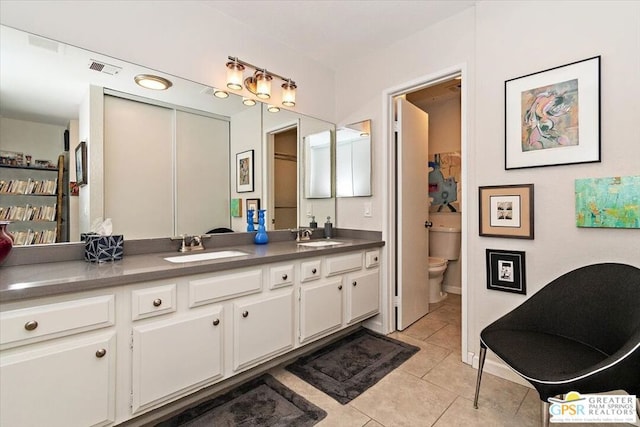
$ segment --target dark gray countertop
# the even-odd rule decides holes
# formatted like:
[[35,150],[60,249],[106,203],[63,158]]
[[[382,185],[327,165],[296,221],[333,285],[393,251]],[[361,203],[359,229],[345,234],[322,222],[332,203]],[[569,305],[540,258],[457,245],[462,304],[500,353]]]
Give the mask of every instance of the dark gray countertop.
[[164,260],[165,257],[180,255],[176,252],[167,252],[127,255],[122,260],[98,264],[84,261],[67,261],[8,266],[0,267],[0,302],[9,302],[27,299],[96,289],[152,280],[227,270],[258,265],[341,253],[385,246],[382,240],[369,240],[338,237],[341,245],[318,248],[298,246],[295,241],[285,241],[271,242],[265,245],[242,244],[232,245],[205,250],[204,253],[225,250],[239,250],[248,254],[237,257],[177,264]]

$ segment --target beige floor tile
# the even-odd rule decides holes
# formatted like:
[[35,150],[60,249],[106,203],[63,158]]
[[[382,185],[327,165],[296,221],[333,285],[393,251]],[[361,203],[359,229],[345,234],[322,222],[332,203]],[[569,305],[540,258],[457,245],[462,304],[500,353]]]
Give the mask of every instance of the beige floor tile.
[[425,317],[429,318],[433,320],[437,320],[456,325],[461,326],[461,309],[460,305],[456,305],[444,304],[443,306],[429,313]]
[[[425,375],[423,379],[439,386],[467,399],[472,400],[475,393],[477,370],[461,362],[459,354],[454,352]],[[514,416],[524,399],[529,389],[525,387],[484,372],[479,397],[479,406],[503,412],[510,416]]]
[[371,418],[355,408],[349,405],[342,405],[331,397],[302,380],[300,378],[280,367],[270,371],[271,375],[283,384],[309,401],[327,412],[327,416],[319,423],[315,425],[318,427],[361,427],[368,423]]
[[529,389],[522,403],[517,411],[515,419],[519,421],[524,426],[530,426],[535,427],[541,425],[541,401],[538,392],[534,389]]
[[457,427],[462,426],[466,427],[476,426],[489,427],[491,426],[512,427],[516,426],[523,427],[519,424],[515,424],[513,418],[508,416],[502,412],[480,407],[477,409],[473,408],[472,401],[459,396],[454,402],[437,421],[434,427]]
[[431,344],[429,344],[400,332],[396,332],[390,335],[391,337],[403,342],[419,347],[421,350],[397,368],[418,377],[422,377],[430,370],[443,360],[451,352],[448,349]]
[[374,386],[352,401],[350,405],[356,408],[378,422],[388,427],[394,426],[431,426],[455,399],[455,394],[435,385],[424,381],[406,372],[396,369],[385,377]]
[[424,340],[449,324],[445,321],[431,318],[430,315],[426,315],[411,325],[402,332],[406,335],[410,336],[419,340]]
[[448,324],[446,326],[424,340],[425,342],[446,348],[459,355],[461,352],[461,334],[459,326],[452,324]]
[[385,426],[381,424],[374,420],[372,420],[368,422],[364,427],[385,427]]

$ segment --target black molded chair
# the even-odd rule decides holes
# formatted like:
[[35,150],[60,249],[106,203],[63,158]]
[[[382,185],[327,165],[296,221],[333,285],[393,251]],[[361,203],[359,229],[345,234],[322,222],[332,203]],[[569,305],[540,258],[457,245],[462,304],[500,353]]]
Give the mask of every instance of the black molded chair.
[[[530,383],[539,393],[542,404],[543,424],[549,425],[548,399],[572,391],[583,393],[597,393],[621,389],[640,398],[640,269],[629,265],[614,263],[603,263],[578,268],[555,279],[519,306],[483,329],[480,335],[480,357],[474,404],[476,409],[487,347],[518,374]],[[640,412],[640,399],[636,406]]]
[[235,231],[231,229],[226,227],[218,227],[220,228],[215,228],[208,231],[206,234],[213,234],[228,233],[232,233]]

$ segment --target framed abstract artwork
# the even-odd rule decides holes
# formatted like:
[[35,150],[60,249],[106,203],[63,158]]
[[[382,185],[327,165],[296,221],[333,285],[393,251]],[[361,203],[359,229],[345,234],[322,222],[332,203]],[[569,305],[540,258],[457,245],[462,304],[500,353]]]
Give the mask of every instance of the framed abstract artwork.
[[479,187],[479,236],[529,239],[534,239],[534,184],[521,184],[519,185],[491,186]]
[[238,193],[247,192],[254,192],[254,150],[249,150],[247,151],[236,154],[236,176],[237,174],[236,190]]
[[513,169],[596,162],[600,162],[600,56],[590,58],[505,81],[505,170]]
[[87,169],[87,151],[86,142],[83,141],[79,143],[75,150],[76,181],[79,186],[83,186],[88,184]]
[[576,226],[588,228],[623,228],[640,229],[640,175],[636,176],[624,176],[600,178],[575,179],[575,196]]
[[526,294],[526,275],[525,252],[521,251],[508,251],[504,250],[486,249],[486,256],[487,289],[516,293],[521,294]]

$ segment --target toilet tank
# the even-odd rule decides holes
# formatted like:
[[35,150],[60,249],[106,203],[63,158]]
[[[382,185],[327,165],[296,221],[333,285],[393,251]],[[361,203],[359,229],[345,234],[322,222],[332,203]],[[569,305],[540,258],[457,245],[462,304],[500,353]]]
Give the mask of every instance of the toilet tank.
[[429,229],[429,256],[443,258],[449,260],[456,260],[459,258],[461,246],[461,229],[456,227],[434,226]]

